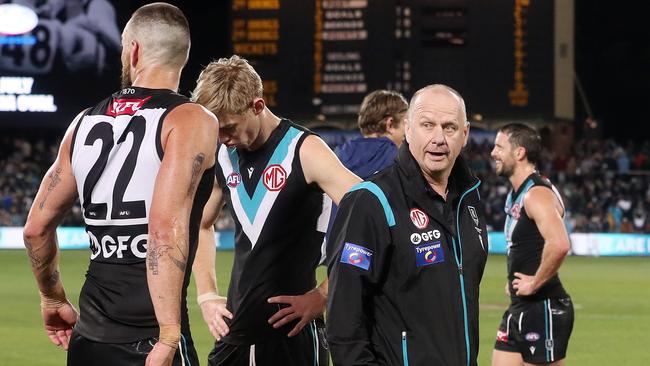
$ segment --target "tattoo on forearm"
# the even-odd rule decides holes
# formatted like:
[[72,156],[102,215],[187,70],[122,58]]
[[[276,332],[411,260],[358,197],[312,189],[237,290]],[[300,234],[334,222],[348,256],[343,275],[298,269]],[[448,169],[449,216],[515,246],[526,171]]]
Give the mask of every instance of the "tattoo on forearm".
[[44,197],[42,201],[39,204],[39,210],[43,210],[46,202],[49,195],[54,189],[61,181],[60,175],[62,171],[62,168],[58,167],[57,167],[54,172],[51,172],[48,177],[49,181],[48,187]]
[[56,254],[52,254],[45,258],[44,258],[37,254],[42,248],[34,249],[32,244],[26,241],[25,245],[31,264],[32,268],[36,270],[40,270],[48,266],[53,261]]
[[183,272],[184,272],[186,268],[187,258],[178,245],[177,247],[180,253],[183,257],[182,260],[176,258],[172,255],[171,251],[172,247],[167,245],[161,245],[153,248],[148,249],[147,260],[148,267],[153,275],[158,275],[160,270],[159,265],[159,259],[166,254],[168,257],[177,268]]
[[187,193],[188,196],[192,196],[195,192],[199,181],[199,178],[202,172],[202,168],[205,157],[204,153],[200,153],[196,155],[193,161],[191,177],[190,185],[189,185]]
[[169,257],[176,266],[183,272],[185,271],[186,267],[187,260],[187,256],[185,254],[177,244],[176,246],[179,252],[183,258],[181,260],[174,258],[170,253]]
[[55,270],[49,277],[47,281],[47,282],[50,286],[54,286],[55,285],[59,282],[60,276],[60,274],[58,270]]
[[147,250],[147,263],[150,271],[155,275],[159,275],[159,266],[158,262],[159,258],[167,252],[170,248],[169,246],[163,245],[161,246],[149,247]]

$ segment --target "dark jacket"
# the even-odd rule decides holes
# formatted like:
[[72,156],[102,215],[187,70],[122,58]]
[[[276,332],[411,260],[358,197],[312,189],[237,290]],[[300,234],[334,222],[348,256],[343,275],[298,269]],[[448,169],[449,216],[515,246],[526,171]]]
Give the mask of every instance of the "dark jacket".
[[449,180],[447,202],[434,192],[426,182],[405,142],[401,147],[396,164],[353,188],[343,198],[332,232],[328,256],[329,289],[327,334],[334,365],[476,365],[479,344],[478,317],[479,286],[487,258],[487,232],[478,190],[480,182],[470,172],[461,156],[457,159]]
[[381,170],[393,164],[398,153],[398,148],[391,140],[386,137],[370,138],[361,137],[347,142],[336,149],[336,153],[342,164],[362,179],[366,179]]
[[[389,138],[385,137],[371,138],[361,137],[349,141],[336,148],[335,153],[344,166],[362,179],[366,179],[393,164],[398,154],[398,148]],[[328,238],[336,216],[338,208],[335,204],[332,204],[328,228],[326,235]]]

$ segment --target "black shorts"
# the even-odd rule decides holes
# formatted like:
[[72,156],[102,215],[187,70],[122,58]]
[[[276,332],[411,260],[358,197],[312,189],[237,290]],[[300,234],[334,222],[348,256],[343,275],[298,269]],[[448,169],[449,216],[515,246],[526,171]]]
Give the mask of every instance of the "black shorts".
[[299,334],[293,337],[272,337],[264,342],[251,345],[235,345],[216,341],[215,346],[208,356],[208,366],[247,366],[251,365],[262,366],[309,366],[328,365],[329,360],[325,335],[324,322],[317,318],[304,327]]
[[511,304],[505,312],[497,334],[495,349],[502,351],[520,353],[524,361],[528,363],[543,364],[565,359],[569,339],[572,331],[574,319],[574,310],[570,297],[561,299],[549,299],[541,301]]
[[[143,366],[147,356],[157,341],[157,338],[152,338],[130,343],[104,343],[92,341],[82,336],[75,330],[72,335],[69,346],[67,358],[67,366],[105,366],[126,365]],[[173,366],[199,366],[198,357],[191,336],[181,335],[181,339],[173,361]]]

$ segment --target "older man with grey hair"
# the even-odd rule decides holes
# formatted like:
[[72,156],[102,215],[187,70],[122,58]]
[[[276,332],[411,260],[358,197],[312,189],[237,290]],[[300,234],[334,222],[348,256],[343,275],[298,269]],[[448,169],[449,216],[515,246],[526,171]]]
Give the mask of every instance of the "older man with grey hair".
[[480,181],[473,176],[460,154],[467,141],[469,131],[464,102],[459,93],[446,85],[430,85],[416,92],[411,100],[405,129],[406,141],[400,149],[396,164],[351,189],[343,198],[332,230],[328,265],[330,285],[327,333],[334,365],[476,365],[478,352],[478,309],[479,287],[487,257],[487,233],[478,191]]

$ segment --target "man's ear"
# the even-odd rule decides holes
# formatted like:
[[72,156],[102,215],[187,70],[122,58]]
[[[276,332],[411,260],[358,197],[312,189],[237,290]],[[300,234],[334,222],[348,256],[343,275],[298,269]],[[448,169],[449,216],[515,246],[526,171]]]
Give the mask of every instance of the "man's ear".
[[129,57],[129,61],[132,68],[136,68],[137,65],[139,60],[139,44],[137,41],[133,40],[131,42],[131,47]]
[[260,114],[265,108],[265,103],[264,99],[260,98],[256,98],[253,102],[253,111],[256,116]]

